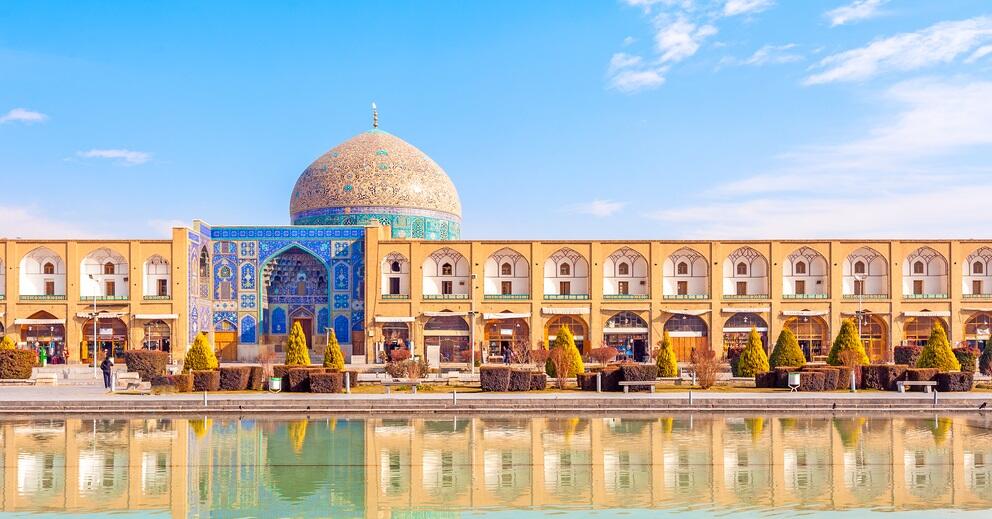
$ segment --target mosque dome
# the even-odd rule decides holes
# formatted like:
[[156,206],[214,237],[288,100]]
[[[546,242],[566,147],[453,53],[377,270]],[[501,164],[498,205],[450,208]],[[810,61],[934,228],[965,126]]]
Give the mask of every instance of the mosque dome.
[[393,238],[456,239],[460,236],[461,205],[456,188],[443,169],[422,151],[388,132],[375,128],[357,135],[330,150],[310,164],[297,180],[290,203],[291,218],[294,225],[364,225],[377,222],[391,226]]

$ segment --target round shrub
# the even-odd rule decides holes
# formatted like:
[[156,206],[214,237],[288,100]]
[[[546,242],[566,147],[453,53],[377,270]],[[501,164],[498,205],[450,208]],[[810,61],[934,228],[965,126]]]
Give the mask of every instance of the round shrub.
[[856,365],[867,365],[869,361],[855,323],[854,319],[845,319],[842,323],[841,329],[834,341],[828,356],[827,363],[834,366],[852,363]]
[[935,323],[933,327],[929,338],[921,353],[916,365],[919,368],[935,368],[941,371],[961,371],[961,365],[952,350],[943,328],[939,323]]
[[783,329],[779,335],[769,361],[771,367],[803,367],[806,363],[805,357],[794,334],[788,329]]
[[770,369],[768,358],[765,352],[760,336],[754,327],[749,334],[747,345],[745,346],[737,363],[737,371],[736,376],[741,377],[752,377],[759,373],[769,371]]

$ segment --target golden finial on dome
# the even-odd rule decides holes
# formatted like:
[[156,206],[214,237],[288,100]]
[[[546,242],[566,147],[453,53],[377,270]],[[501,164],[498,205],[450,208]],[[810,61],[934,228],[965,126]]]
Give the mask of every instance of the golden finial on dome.
[[373,121],[373,127],[374,129],[378,127],[378,116],[377,107],[375,102],[372,103]]

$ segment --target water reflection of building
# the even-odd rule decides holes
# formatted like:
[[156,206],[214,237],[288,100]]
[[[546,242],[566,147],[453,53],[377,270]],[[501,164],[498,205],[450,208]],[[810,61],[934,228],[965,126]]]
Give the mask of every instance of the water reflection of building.
[[335,517],[378,517],[410,511],[501,509],[593,508],[738,510],[743,508],[808,510],[986,508],[992,506],[992,431],[987,418],[872,418],[687,416],[654,418],[378,418],[363,420],[320,419],[287,421],[232,419],[172,420],[42,420],[1,422],[0,511],[76,512],[159,511],[178,517],[226,514],[239,516],[328,515]]

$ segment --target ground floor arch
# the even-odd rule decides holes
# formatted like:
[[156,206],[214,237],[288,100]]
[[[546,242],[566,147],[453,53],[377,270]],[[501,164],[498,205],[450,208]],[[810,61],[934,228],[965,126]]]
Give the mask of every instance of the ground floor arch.
[[939,324],[946,331],[948,331],[947,323],[941,318],[933,316],[915,316],[906,318],[903,324],[903,345],[909,345],[924,346],[928,340],[934,325]]
[[992,332],[992,314],[986,312],[982,312],[973,315],[966,320],[964,328],[964,338],[967,345],[984,351],[984,348],[988,346]]
[[794,334],[800,347],[808,361],[817,360],[828,356],[831,343],[828,324],[822,317],[813,315],[790,316],[785,322],[784,327]]
[[123,360],[124,352],[128,347],[128,326],[122,319],[115,317],[99,317],[95,319],[89,319],[82,324],[82,334],[84,342],[89,345],[88,350],[92,350],[92,344],[96,343],[100,358],[110,353],[115,359]]
[[576,346],[580,352],[586,353],[585,344],[588,329],[586,324],[580,317],[573,315],[557,315],[549,318],[545,325],[545,332],[546,342],[550,347],[554,342],[560,329],[566,325],[574,336]]
[[163,320],[151,320],[143,323],[142,328],[143,332],[142,347],[149,350],[156,350],[171,353],[172,334],[170,325]]
[[22,321],[19,329],[21,340],[27,347],[37,352],[44,348],[50,363],[65,363],[68,356],[66,349],[66,333],[64,321],[45,311],[38,311]]
[[608,347],[616,348],[621,359],[632,359],[640,361],[646,360],[650,353],[649,340],[649,330],[647,322],[636,313],[629,311],[622,311],[616,313],[607,320],[603,330],[604,339],[603,344]]
[[530,328],[526,319],[519,317],[491,318],[485,320],[484,337],[486,348],[486,361],[501,362],[503,358],[503,352],[507,350],[512,351],[514,347],[526,346],[530,350]]
[[424,339],[425,351],[429,352],[436,348],[440,362],[445,363],[468,363],[472,362],[471,355],[470,328],[464,317],[457,315],[438,315],[428,318],[424,325]]
[[383,336],[383,354],[389,359],[391,359],[394,351],[399,350],[410,350],[411,345],[410,340],[410,328],[408,323],[404,322],[387,322],[382,325],[381,329]]
[[866,312],[858,316],[856,323],[859,328],[859,333],[870,361],[874,363],[879,363],[888,361],[889,355],[889,339],[888,335],[887,324],[881,316]]
[[756,330],[761,338],[762,344],[767,353],[768,350],[768,327],[767,323],[763,317],[756,313],[746,312],[737,312],[727,319],[724,326],[723,332],[724,347],[728,350],[734,348],[744,348],[747,343],[749,335],[752,329]]
[[237,323],[225,319],[216,323],[214,329],[214,348],[219,361],[230,362],[237,361],[237,349],[239,340]]
[[678,360],[684,362],[689,362],[693,351],[709,349],[708,336],[708,325],[700,316],[684,314],[674,314],[664,323],[664,331],[668,333]]

